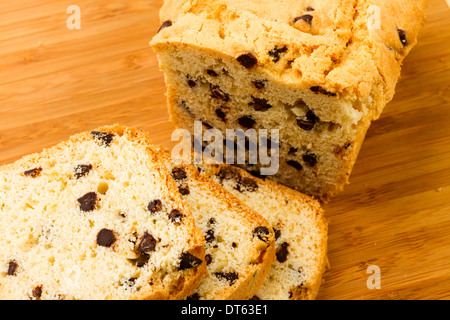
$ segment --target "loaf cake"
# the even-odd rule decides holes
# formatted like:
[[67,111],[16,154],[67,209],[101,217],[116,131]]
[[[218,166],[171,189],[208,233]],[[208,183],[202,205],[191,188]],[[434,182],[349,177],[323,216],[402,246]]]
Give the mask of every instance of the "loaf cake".
[[[207,267],[207,274],[202,279],[195,292],[187,298],[191,300],[244,300],[252,298],[262,284],[275,258],[275,235],[269,223],[259,214],[248,207],[234,196],[205,176],[199,174],[196,168],[189,164],[177,163],[177,159],[171,159],[170,153],[161,147],[161,161],[166,163],[179,190],[195,218],[196,224],[203,232],[205,239],[205,256]],[[250,178],[246,181],[240,183],[240,188],[253,192],[254,180]]]
[[[276,245],[276,258],[263,285],[252,298],[264,300],[312,300],[316,298],[327,262],[327,222],[320,204],[314,199],[267,179],[263,180],[254,177],[242,169],[228,165],[205,164],[197,166],[200,172],[209,177],[263,216],[270,224],[275,231]],[[240,187],[245,181],[254,181],[252,190]]]
[[156,150],[151,145],[147,135],[139,131],[118,126],[110,126],[73,136],[68,140],[40,153],[27,156],[11,164],[0,167],[0,299],[182,299],[191,294],[206,271],[204,248],[205,242],[202,232],[195,224],[194,218],[179,194],[178,189],[169,172],[156,156]]
[[[193,133],[193,120],[202,121],[204,130],[215,127],[225,135],[226,129],[274,129],[279,131],[279,139],[273,139],[271,145],[279,152],[279,170],[271,179],[325,201],[342,189],[348,180],[367,130],[371,122],[379,117],[384,107],[393,97],[403,60],[416,43],[419,30],[424,21],[425,0],[398,0],[394,1],[374,0],[284,0],[280,1],[232,0],[166,0],[160,12],[161,28],[151,42],[165,75],[170,116],[177,127],[189,129]],[[247,161],[244,165],[249,171],[261,172],[264,163]]]

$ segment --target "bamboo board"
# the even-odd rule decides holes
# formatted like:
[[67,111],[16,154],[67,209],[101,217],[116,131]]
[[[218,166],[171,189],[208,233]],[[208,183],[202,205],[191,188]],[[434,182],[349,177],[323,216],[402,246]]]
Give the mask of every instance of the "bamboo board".
[[[325,208],[329,224],[329,257],[331,268],[325,275],[318,299],[450,299],[450,153],[450,10],[445,0],[429,0],[428,22],[420,35],[419,43],[406,60],[395,98],[386,108],[382,116],[370,129],[351,177],[351,184]],[[167,118],[164,81],[155,56],[148,44],[159,27],[158,11],[163,1],[157,0],[138,1],[78,0],[77,4],[81,10],[81,29],[67,29],[69,2],[52,0],[16,0],[0,3],[0,164],[9,163],[25,155],[53,145],[73,134],[107,124],[119,123],[149,131],[155,143],[172,146],[171,135],[174,128]],[[367,285],[370,274],[366,270],[373,265],[380,267],[380,289],[369,289]]]

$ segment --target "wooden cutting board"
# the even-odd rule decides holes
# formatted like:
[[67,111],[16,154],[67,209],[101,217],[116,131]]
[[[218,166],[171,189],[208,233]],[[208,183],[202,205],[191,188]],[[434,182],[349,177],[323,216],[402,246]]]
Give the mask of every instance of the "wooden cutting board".
[[[325,208],[329,223],[329,257],[331,268],[325,275],[318,299],[450,299],[450,10],[445,0],[429,0],[428,23],[421,33],[418,45],[406,60],[395,98],[386,108],[382,116],[370,129],[351,177],[351,184]],[[158,13],[162,0],[129,1],[97,0],[76,0],[81,12],[81,29],[67,29],[69,1],[56,0],[16,0],[0,2],[0,164],[9,163],[28,153],[38,152],[76,133],[103,125],[117,123],[140,128],[150,132],[154,142],[172,146],[170,137],[174,127],[169,123],[165,102],[165,87],[155,56],[148,44],[159,26]],[[380,288],[368,289],[367,282],[371,283],[369,266],[378,266],[380,273]]]

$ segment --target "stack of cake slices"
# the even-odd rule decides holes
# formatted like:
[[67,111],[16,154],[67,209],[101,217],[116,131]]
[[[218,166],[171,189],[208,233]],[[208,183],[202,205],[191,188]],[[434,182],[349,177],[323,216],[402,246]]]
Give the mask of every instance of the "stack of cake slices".
[[227,165],[204,163],[196,166],[173,159],[168,151],[152,144],[147,134],[135,129],[114,125],[79,134],[38,154],[29,155],[0,169],[0,299],[203,299],[207,300],[250,299],[316,299],[326,263],[327,223],[319,203],[311,198],[273,182],[254,177],[242,169]]

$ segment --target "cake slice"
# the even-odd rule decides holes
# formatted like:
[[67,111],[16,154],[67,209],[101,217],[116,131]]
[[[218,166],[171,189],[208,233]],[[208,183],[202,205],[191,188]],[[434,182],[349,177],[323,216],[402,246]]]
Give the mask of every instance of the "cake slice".
[[[202,230],[206,241],[205,250],[205,256],[207,267],[207,274],[202,279],[196,290],[188,299],[215,300],[241,300],[250,299],[262,285],[275,257],[275,235],[269,223],[259,214],[251,209],[230,193],[204,175],[200,175],[197,169],[189,164],[177,163],[165,149],[161,148],[161,161],[167,164],[177,185],[179,190],[195,218],[197,226]],[[248,189],[250,193],[255,180],[250,179],[241,187]]]
[[91,300],[116,299],[182,299],[191,294],[198,284],[206,269],[203,234],[196,226],[191,213],[179,194],[178,189],[164,165],[157,159],[156,152],[147,135],[140,131],[118,126],[109,126],[76,135],[61,143],[40,153],[27,156],[11,164],[0,167],[0,299],[87,299]]
[[[274,143],[279,152],[279,170],[271,179],[313,196],[325,202],[342,189],[348,181],[367,130],[393,96],[403,60],[416,44],[419,30],[424,21],[425,0],[412,1],[408,0],[387,1],[377,0],[287,0],[277,1],[237,0],[165,0],[160,15],[162,26],[151,42],[165,75],[170,116],[175,125],[193,131],[194,120],[203,121],[203,129],[217,128],[225,135],[227,129],[279,130],[279,140]],[[258,171],[267,164],[261,161],[253,163],[248,160],[244,166],[250,171]]]
[[[316,298],[322,280],[322,276],[327,265],[327,222],[320,204],[315,200],[307,196],[269,180],[262,180],[254,177],[242,169],[228,165],[204,164],[197,166],[203,175],[207,176],[230,192],[251,208],[258,212],[268,221],[275,231],[276,245],[276,258],[263,285],[254,295],[252,299],[271,300],[311,300]],[[252,181],[251,188],[242,186],[249,185],[248,181]]]

